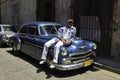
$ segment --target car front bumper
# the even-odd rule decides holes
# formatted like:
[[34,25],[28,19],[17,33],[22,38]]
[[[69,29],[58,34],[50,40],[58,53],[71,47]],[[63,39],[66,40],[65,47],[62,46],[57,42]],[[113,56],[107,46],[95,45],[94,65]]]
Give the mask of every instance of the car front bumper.
[[[70,64],[66,65],[56,65],[56,69],[63,71],[73,70],[76,69],[80,68],[85,67],[84,64],[84,62],[82,62],[80,63]],[[90,64],[91,65],[94,61],[95,60],[91,59],[89,60]]]
[[10,45],[9,42],[9,40],[7,39],[2,39],[0,44],[3,44]]
[[6,39],[5,39],[1,41],[4,43],[8,43],[10,41]]

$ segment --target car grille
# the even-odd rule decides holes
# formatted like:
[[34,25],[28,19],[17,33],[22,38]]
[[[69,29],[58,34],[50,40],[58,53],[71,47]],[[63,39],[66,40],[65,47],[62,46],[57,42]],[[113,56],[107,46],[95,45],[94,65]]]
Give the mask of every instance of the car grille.
[[85,51],[87,52],[82,52],[78,53],[70,54],[70,59],[72,63],[77,63],[85,61],[91,59],[91,55],[92,56],[94,52],[90,51]]

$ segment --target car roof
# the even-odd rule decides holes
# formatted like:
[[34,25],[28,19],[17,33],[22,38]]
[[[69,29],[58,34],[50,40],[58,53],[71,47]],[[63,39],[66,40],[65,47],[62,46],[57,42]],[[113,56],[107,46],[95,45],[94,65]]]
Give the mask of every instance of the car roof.
[[61,25],[61,24],[54,22],[28,22],[23,24],[24,25],[34,25],[38,26],[49,25]]

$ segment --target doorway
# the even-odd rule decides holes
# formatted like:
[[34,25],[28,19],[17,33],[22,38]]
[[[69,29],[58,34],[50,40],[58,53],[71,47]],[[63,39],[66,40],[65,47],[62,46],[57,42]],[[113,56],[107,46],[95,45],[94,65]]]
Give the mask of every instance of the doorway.
[[37,21],[55,21],[55,0],[37,0],[37,5],[36,18]]
[[77,36],[79,36],[85,39],[93,41],[97,43],[98,49],[98,54],[103,55],[107,54],[105,55],[109,56],[110,55],[111,47],[111,40],[112,28],[111,23],[112,25],[113,11],[113,6],[114,2],[113,1],[115,0],[74,0],[73,3],[73,15],[75,23],[75,25],[76,25],[78,29],[77,28],[78,32],[77,30]]

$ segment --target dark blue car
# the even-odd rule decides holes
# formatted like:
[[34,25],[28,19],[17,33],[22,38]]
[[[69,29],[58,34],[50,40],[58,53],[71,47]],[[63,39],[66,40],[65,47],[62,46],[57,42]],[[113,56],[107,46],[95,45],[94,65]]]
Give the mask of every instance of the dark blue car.
[[[62,27],[62,25],[58,23],[52,22],[30,22],[22,25],[19,29],[19,30],[15,36],[11,37],[9,41],[11,44],[13,51],[20,51],[40,61],[41,56],[43,49],[44,44],[49,40],[55,37],[56,35],[57,30],[61,27]],[[78,69],[78,68],[90,66],[94,61],[96,45],[95,43],[85,40],[82,39],[78,37],[76,37],[72,43],[71,45],[67,46],[62,46],[60,49],[59,57],[58,60],[58,64],[55,65],[55,68],[59,70],[65,71],[69,70]],[[49,52],[47,56],[47,61],[48,67],[50,63],[51,64],[53,56],[54,56],[54,45],[49,48]]]

